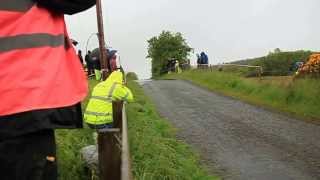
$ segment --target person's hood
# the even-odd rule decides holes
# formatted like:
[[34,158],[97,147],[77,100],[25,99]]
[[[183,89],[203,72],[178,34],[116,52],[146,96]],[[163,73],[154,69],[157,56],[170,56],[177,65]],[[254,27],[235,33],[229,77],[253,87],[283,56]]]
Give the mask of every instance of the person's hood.
[[123,76],[122,72],[118,71],[114,71],[114,73],[113,71],[107,79],[107,81],[109,81],[113,83],[115,82],[117,83],[121,83],[122,85],[123,81]]

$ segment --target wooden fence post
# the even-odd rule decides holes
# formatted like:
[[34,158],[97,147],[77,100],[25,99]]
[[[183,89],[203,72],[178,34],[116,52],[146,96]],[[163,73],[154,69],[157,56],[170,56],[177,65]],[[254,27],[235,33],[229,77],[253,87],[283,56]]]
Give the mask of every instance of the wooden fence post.
[[259,77],[261,81],[262,79],[262,75],[263,71],[262,73],[262,67],[259,67]]
[[[99,170],[99,174],[100,180],[121,180],[121,171],[122,163],[121,165],[122,155],[122,137],[123,106],[123,102],[113,102],[113,128],[101,131],[98,131],[98,152]],[[104,36],[103,20],[102,13],[101,0],[96,0],[96,6],[99,37],[100,58],[102,75],[104,81],[110,73],[109,67],[109,63],[107,60],[107,54]],[[131,171],[129,163],[127,166],[127,171],[129,171]],[[123,130],[127,132],[127,129]],[[127,149],[128,147],[127,143],[126,145]],[[132,176],[126,176],[130,178]],[[128,152],[128,149],[125,150]],[[126,174],[130,174],[129,172]],[[128,155],[128,153],[125,154]]]
[[105,132],[100,132],[98,136],[99,163],[100,171],[100,179],[103,180],[120,180],[121,178],[121,148],[122,144],[121,140],[122,124],[122,111],[123,103],[121,102],[113,102],[113,123],[114,127],[112,129],[104,131]]

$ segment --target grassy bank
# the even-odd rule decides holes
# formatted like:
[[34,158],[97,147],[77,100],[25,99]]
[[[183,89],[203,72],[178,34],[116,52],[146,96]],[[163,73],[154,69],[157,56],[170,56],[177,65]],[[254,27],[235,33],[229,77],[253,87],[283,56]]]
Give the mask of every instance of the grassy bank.
[[187,180],[218,179],[215,177],[210,176],[200,167],[198,159],[186,144],[176,139],[175,130],[170,125],[167,120],[160,118],[156,111],[154,106],[148,98],[144,94],[140,86],[135,81],[129,81],[128,84],[129,88],[133,91],[135,98],[135,102],[128,105],[129,140],[130,140],[131,155],[133,164],[133,171],[134,175],[137,180]]
[[244,78],[234,74],[221,72],[211,72],[207,71],[191,70],[192,71],[187,71],[181,74],[175,74],[167,75],[163,78],[175,78],[189,80],[196,84],[217,92],[244,100],[251,103],[260,105],[292,114],[299,117],[319,122],[320,118],[320,79],[299,79],[294,81],[288,77],[287,79],[281,78],[266,78],[262,81],[252,78]]
[[[140,180],[172,180],[197,179],[195,180],[218,179],[210,176],[200,167],[198,159],[193,153],[187,145],[175,139],[174,129],[169,125],[167,121],[159,117],[149,99],[146,98],[138,84],[130,80],[128,84],[135,96],[135,102],[128,105],[129,136],[130,142],[132,162],[135,179]],[[91,179],[85,174],[84,165],[79,152],[81,148],[93,143],[92,130],[87,128],[77,130],[57,130],[56,132],[59,173],[59,179],[64,180],[78,180]],[[90,89],[98,82],[93,80],[90,83]],[[85,107],[88,99],[83,104],[83,108]]]
[[[57,152],[59,172],[59,180],[83,180],[90,179],[90,177],[87,177],[84,170],[84,165],[81,159],[80,154],[80,149],[86,146],[94,143],[92,135],[93,131],[88,128],[72,130],[56,130]],[[92,80],[88,83],[90,83],[90,89],[92,89],[97,82],[97,81]],[[83,110],[86,105],[88,101],[88,96],[83,104]]]

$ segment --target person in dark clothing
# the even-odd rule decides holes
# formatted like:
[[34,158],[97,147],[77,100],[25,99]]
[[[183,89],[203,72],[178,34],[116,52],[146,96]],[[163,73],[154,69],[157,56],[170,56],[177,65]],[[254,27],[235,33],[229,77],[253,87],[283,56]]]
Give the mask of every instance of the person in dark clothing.
[[[94,65],[94,69],[101,70],[100,57],[100,50],[101,49],[97,48],[93,50],[90,56],[92,60]],[[106,53],[107,57],[106,57],[108,62],[108,66],[106,68],[109,72],[113,70],[112,69],[111,65],[114,64],[114,61],[113,61],[116,56],[117,50],[109,49],[110,48],[106,49]]]
[[111,50],[107,49],[107,59],[109,63],[109,67],[108,68],[111,72],[115,70],[116,70],[117,66],[116,62],[117,54],[116,56],[117,50]]
[[[69,129],[82,128],[82,114],[80,101],[87,95],[87,83],[84,77],[80,77],[83,73],[66,32],[63,14],[74,14],[85,10],[91,7],[95,4],[96,0],[24,0],[14,1],[0,1],[0,12],[4,14],[0,21],[3,25],[20,33],[22,37],[27,37],[27,42],[22,38],[14,40],[24,45],[5,49],[0,51],[0,67],[3,67],[3,62],[8,59],[8,51],[12,57],[16,57],[9,60],[15,63],[4,65],[9,68],[4,68],[1,70],[10,73],[12,69],[16,70],[20,68],[19,62],[23,59],[34,64],[33,67],[38,68],[36,77],[29,65],[19,76],[14,77],[4,73],[1,74],[0,84],[3,84],[4,79],[12,78],[12,82],[4,87],[0,87],[0,98],[2,102],[0,106],[0,158],[1,180],[57,180],[58,176],[57,170],[56,153],[56,148],[54,130],[58,128]],[[50,66],[44,70],[34,62],[42,62],[39,60],[46,60]],[[7,98],[5,92],[14,92],[16,96],[12,95]],[[64,79],[58,75],[66,73],[70,76]],[[45,32],[38,28],[44,27],[49,24]],[[23,74],[29,75],[28,79],[23,79]],[[37,23],[29,23],[36,17]],[[30,27],[26,28],[25,23],[28,22]],[[36,33],[30,31],[32,29],[37,29]],[[4,46],[5,42],[0,42],[0,46]],[[59,33],[59,36],[54,35],[55,31]],[[21,65],[26,66],[22,60]],[[51,56],[45,56],[47,52]],[[4,36],[9,33],[3,32]],[[67,71],[58,71],[62,69]],[[12,71],[16,73],[21,71]],[[48,89],[52,89],[49,91],[44,91]]]
[[37,110],[19,113],[12,115],[4,116],[0,116],[0,157],[1,179],[6,180],[57,180],[57,175],[56,148],[54,132],[54,129],[67,129],[82,128],[82,117],[81,104],[79,103],[76,105],[65,107],[49,109]]
[[207,53],[201,52],[200,57],[201,60],[201,64],[208,64],[209,63],[208,58],[209,57],[205,54]]
[[87,66],[88,74],[89,77],[92,73],[93,75],[93,63],[91,57],[91,51],[88,51],[85,57],[85,61]]
[[176,60],[172,59],[170,60],[169,61],[169,72],[175,72],[175,68]]
[[78,56],[81,64],[83,65],[84,61],[83,62],[82,51],[80,50],[78,50]]
[[95,68],[97,70],[101,70],[100,57],[93,56],[93,58],[91,55],[92,68],[94,72]]
[[208,68],[209,60],[208,61],[208,56],[203,52],[200,53],[201,68],[205,68],[204,69]]

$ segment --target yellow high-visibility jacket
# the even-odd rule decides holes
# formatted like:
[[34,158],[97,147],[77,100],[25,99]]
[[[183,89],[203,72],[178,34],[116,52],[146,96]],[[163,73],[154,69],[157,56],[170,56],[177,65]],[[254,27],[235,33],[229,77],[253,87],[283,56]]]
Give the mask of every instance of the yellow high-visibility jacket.
[[131,102],[133,101],[133,97],[132,92],[128,88],[123,85],[123,76],[121,72],[115,71],[104,81],[96,85],[93,90],[92,95],[86,108],[84,115],[85,122],[90,125],[97,126],[109,124],[113,123],[113,116],[112,101],[116,101],[121,100]]

